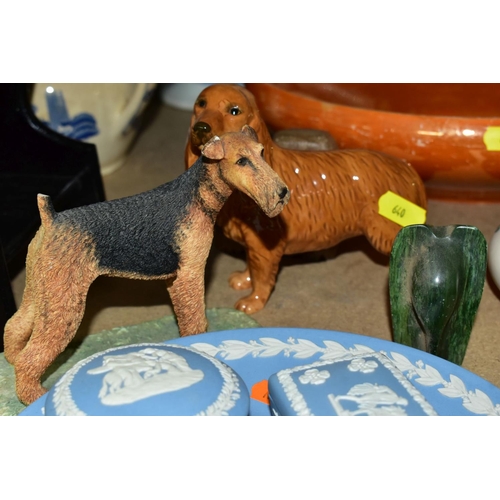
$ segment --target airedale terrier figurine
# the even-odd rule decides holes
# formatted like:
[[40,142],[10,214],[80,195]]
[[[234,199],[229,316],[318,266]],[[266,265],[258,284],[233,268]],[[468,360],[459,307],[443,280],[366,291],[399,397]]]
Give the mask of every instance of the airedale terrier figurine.
[[178,323],[181,337],[205,332],[207,328],[204,291],[204,271],[213,237],[213,229],[218,213],[235,188],[239,189],[255,201],[269,218],[278,215],[290,197],[289,189],[263,159],[263,146],[257,142],[254,131],[245,125],[242,131],[212,138],[203,148],[202,155],[192,167],[176,179],[149,191],[133,196],[55,213],[48,195],[37,195],[42,225],[29,246],[26,267],[26,285],[21,306],[5,327],[5,357],[15,367],[17,395],[23,403],[30,404],[46,392],[40,380],[43,373],[74,337],[83,317],[87,292],[92,282],[100,275],[145,279],[166,279]]
[[378,213],[378,199],[389,190],[425,209],[427,204],[423,182],[413,167],[403,160],[379,152],[364,150],[301,151],[282,148],[274,142],[260,113],[253,95],[241,85],[216,84],[203,89],[195,102],[188,141],[185,152],[186,168],[200,155],[199,147],[213,136],[240,129],[245,124],[253,128],[264,147],[266,161],[287,184],[292,194],[291,201],[279,216],[271,220],[263,217],[261,211],[247,197],[234,193],[219,214],[218,222],[227,237],[243,245],[247,254],[247,267],[245,271],[232,273],[229,284],[237,290],[250,289],[251,293],[238,301],[234,307],[250,314],[261,310],[265,305],[274,287],[282,256],[326,249],[356,235],[364,235],[375,249],[389,255],[394,240],[401,227]]

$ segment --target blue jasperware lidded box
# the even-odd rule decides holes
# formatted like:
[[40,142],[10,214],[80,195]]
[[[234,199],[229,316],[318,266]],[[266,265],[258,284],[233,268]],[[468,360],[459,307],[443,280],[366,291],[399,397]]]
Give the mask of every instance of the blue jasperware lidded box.
[[269,397],[272,411],[275,415],[284,416],[292,415],[296,416],[387,415],[436,415],[435,410],[389,358],[382,353],[369,353],[349,357],[339,360],[326,360],[282,370],[269,377]]
[[161,344],[135,344],[106,350],[82,360],[71,369],[52,387],[47,396],[44,414],[50,416],[79,415],[108,416],[131,415],[169,415],[174,416],[249,415],[249,395],[247,387],[238,374],[223,362],[189,347]]

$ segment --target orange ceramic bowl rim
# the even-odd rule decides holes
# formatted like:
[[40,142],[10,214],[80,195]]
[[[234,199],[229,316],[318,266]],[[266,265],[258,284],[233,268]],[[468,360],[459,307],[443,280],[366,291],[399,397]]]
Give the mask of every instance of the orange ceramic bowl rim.
[[318,100],[313,97],[287,91],[273,84],[246,84],[247,88],[254,94],[262,117],[270,127],[276,130],[295,128],[308,128],[326,130],[333,136],[341,148],[358,148],[378,150],[404,159],[411,163],[424,180],[429,197],[473,201],[500,201],[500,150],[489,149],[486,138],[489,131],[500,128],[500,117],[462,117],[421,114],[408,114],[399,112],[347,106]]

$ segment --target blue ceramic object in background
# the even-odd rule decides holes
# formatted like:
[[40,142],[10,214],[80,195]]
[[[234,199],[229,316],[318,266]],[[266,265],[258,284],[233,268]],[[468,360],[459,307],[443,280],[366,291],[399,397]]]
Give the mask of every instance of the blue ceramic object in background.
[[46,101],[49,114],[49,121],[47,124],[51,129],[68,137],[78,140],[84,140],[100,133],[97,127],[96,119],[89,113],[79,113],[70,119],[64,98],[63,92],[59,90],[54,90],[51,92],[46,92]]
[[37,118],[59,133],[68,137],[96,144],[102,174],[106,175],[116,170],[124,163],[129,149],[138,132],[142,113],[152,97],[156,84],[138,83],[107,83],[103,84],[91,83],[84,84],[72,83],[38,83],[34,86],[32,105]]

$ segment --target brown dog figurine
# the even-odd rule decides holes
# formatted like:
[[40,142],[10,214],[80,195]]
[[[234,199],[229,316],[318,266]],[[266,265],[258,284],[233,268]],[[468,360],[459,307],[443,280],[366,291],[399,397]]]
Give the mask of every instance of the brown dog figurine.
[[17,395],[23,403],[29,404],[46,392],[39,381],[43,373],[74,337],[83,317],[87,292],[92,282],[100,275],[145,279],[166,279],[182,337],[205,332],[207,328],[204,293],[204,271],[213,237],[213,228],[219,211],[234,189],[240,189],[258,204],[266,215],[273,218],[280,213],[290,196],[288,188],[262,158],[263,146],[255,141],[256,135],[247,125],[242,131],[212,138],[202,149],[203,154],[190,169],[173,181],[138,195],[56,213],[48,196],[37,195],[42,225],[29,246],[26,267],[26,285],[21,306],[5,327],[5,358],[15,366]]
[[247,253],[247,270],[230,275],[230,285],[236,289],[252,289],[251,293],[237,302],[235,308],[249,313],[257,312],[264,307],[274,287],[281,259],[284,254],[293,254],[329,248],[348,238],[363,234],[378,251],[389,254],[396,235],[402,227],[378,214],[378,198],[389,190],[426,209],[426,197],[423,183],[414,169],[404,161],[381,153],[364,150],[340,150],[316,152],[283,149],[273,141],[265,124],[261,118],[253,95],[242,86],[219,84],[208,87],[201,92],[195,103],[185,155],[187,167],[200,155],[199,148],[213,136],[249,125],[256,131],[267,161],[290,188],[291,201],[279,217],[271,220],[264,218],[254,203],[238,193],[233,194],[220,213],[218,221],[227,237],[244,245]]

